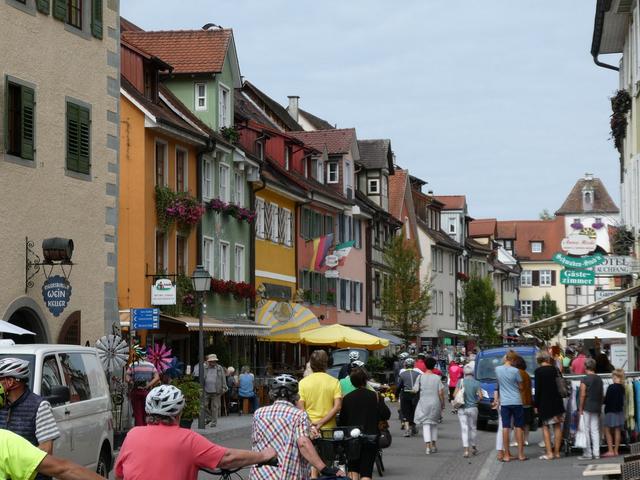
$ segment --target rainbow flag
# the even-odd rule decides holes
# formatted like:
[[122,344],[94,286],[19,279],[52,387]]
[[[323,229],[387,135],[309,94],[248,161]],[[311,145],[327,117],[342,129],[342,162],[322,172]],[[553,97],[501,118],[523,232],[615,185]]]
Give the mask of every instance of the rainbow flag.
[[333,234],[328,234],[313,240],[313,252],[310,264],[310,270],[315,271],[320,269],[328,252],[329,249],[333,242]]

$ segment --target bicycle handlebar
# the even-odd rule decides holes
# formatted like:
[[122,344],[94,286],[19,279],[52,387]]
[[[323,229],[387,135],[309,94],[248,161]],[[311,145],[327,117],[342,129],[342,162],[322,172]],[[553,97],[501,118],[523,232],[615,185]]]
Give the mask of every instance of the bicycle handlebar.
[[245,468],[268,466],[277,467],[279,466],[278,457],[274,457],[263,463],[256,464],[252,466],[239,467],[234,469],[226,469],[222,468],[210,469],[205,467],[201,467],[200,471],[211,474],[220,476],[225,475],[233,474]]

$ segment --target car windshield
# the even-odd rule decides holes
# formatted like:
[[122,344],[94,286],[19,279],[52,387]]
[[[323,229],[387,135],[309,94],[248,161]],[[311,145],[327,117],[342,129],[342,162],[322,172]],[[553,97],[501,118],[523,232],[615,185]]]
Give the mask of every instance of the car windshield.
[[16,354],[0,353],[0,360],[4,358],[17,358],[29,361],[30,367],[30,372],[31,374],[29,380],[29,388],[33,391],[33,375],[35,367],[35,355],[29,354]]
[[[482,381],[496,381],[495,368],[502,364],[503,354],[497,354],[495,355],[481,356],[478,362],[477,369],[477,380]],[[533,375],[536,367],[535,358],[532,354],[527,355],[522,355],[527,365],[527,371],[531,377]]]

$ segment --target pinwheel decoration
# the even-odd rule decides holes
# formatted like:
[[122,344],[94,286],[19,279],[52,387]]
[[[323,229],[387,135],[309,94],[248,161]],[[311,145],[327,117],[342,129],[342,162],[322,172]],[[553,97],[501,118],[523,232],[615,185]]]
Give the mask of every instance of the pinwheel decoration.
[[97,349],[99,358],[105,371],[109,372],[113,372],[124,366],[128,358],[128,347],[127,342],[117,335],[110,334],[102,337],[96,342],[95,347]]
[[146,352],[145,349],[138,344],[135,344],[131,346],[129,353],[128,364],[130,365],[137,361],[141,360],[142,359],[146,356]]
[[184,363],[178,360],[177,357],[173,357],[164,373],[172,378],[176,378],[181,376],[184,372]]
[[156,344],[152,347],[148,347],[147,352],[147,360],[155,366],[158,372],[162,373],[170,366],[172,358],[172,350],[163,344]]

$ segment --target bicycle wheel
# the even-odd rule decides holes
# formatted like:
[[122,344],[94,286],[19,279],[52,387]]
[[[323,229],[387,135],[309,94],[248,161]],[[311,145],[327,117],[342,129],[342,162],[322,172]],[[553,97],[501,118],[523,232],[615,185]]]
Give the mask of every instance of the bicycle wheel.
[[382,477],[384,473],[384,466],[382,458],[382,452],[379,450],[376,455],[375,460],[376,468],[379,476]]

